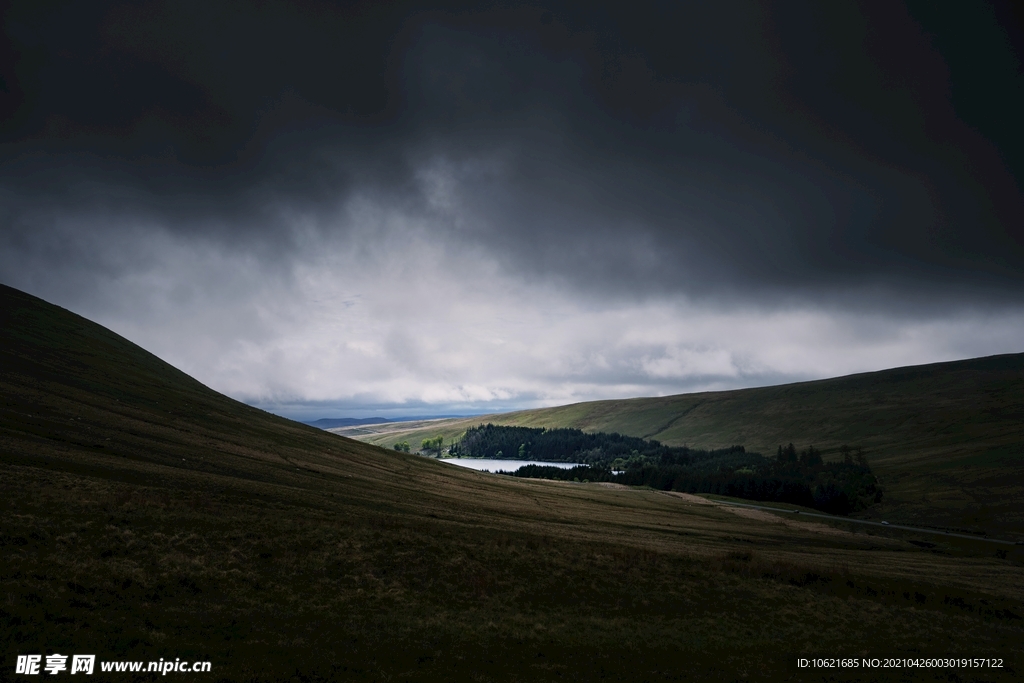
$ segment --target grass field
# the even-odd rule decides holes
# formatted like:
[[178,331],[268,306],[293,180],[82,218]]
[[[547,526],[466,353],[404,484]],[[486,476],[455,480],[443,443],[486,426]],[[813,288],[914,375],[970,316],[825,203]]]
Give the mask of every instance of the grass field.
[[[269,415],[215,393],[125,340],[93,323],[9,288],[0,289],[0,544],[0,641],[5,655],[0,678],[33,679],[12,674],[17,654],[94,653],[102,660],[209,659],[212,674],[170,674],[177,680],[230,681],[297,680],[381,681],[944,680],[1014,680],[1020,676],[1024,636],[1024,565],[1021,548],[887,531],[868,532],[723,507],[701,498],[604,486],[520,480],[473,472],[415,455],[398,454]],[[926,656],[1002,657],[1003,669],[827,672],[796,668],[796,657],[903,657]]]
[[813,445],[834,456],[842,444],[863,447],[886,492],[882,503],[861,516],[889,519],[911,524],[952,528],[1024,540],[1024,353],[883,371],[791,385],[664,397],[591,402],[490,416],[423,423],[371,426],[337,432],[387,447],[404,440],[415,446],[426,437],[441,434],[450,440],[480,422],[537,427],[574,427],[588,431],[615,432],[659,440],[667,444],[711,448],[739,444],[771,456],[779,444]]

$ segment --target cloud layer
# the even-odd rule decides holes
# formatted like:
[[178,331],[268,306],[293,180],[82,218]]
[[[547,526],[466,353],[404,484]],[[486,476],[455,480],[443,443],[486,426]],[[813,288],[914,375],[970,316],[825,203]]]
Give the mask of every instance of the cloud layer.
[[[470,10],[442,5],[155,3],[51,12],[32,3],[13,7],[6,19],[5,117],[0,133],[0,279],[101,321],[221,391],[295,417],[484,411],[603,398],[766,384],[1024,349],[1024,200],[1019,179],[1023,154],[1008,122],[1021,107],[1020,32],[1003,6],[950,16],[931,8],[716,3],[714,8],[482,5]],[[974,29],[972,45],[952,29],[967,25]]]

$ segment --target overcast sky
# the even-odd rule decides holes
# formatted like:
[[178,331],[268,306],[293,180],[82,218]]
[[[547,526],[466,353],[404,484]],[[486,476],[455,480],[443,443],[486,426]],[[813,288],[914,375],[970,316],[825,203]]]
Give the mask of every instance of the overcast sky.
[[1024,351],[1024,36],[1021,10],[1008,3],[854,3],[836,2],[424,3],[234,2],[177,0],[139,3],[12,3],[5,9],[0,51],[0,280],[102,323],[225,394],[297,419],[490,412],[587,400],[767,385],[906,365]]

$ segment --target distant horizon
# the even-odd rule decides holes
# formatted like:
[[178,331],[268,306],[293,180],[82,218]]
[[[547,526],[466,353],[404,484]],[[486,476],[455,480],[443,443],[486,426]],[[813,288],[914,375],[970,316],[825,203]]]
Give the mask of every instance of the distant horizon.
[[[400,406],[390,407],[379,406],[366,408],[352,407],[345,409],[347,414],[310,418],[292,417],[301,414],[301,410],[278,411],[254,402],[250,405],[284,417],[308,424],[321,420],[364,420],[372,417],[394,422],[454,418],[462,418],[510,413],[525,410],[549,408],[599,401],[613,401],[652,398],[662,398],[697,393],[738,391],[746,389],[762,388],[827,380],[885,371],[969,361],[1002,356],[1024,355],[1023,351],[983,355],[922,363],[914,363],[825,377],[812,378],[769,384],[761,384],[720,389],[686,391],[669,394],[630,396],[615,396],[547,405],[534,405],[523,407],[494,407],[490,409],[465,410],[460,412],[447,412],[441,407],[436,413],[423,406],[419,407],[417,413],[405,413],[408,409]],[[392,410],[398,411],[388,416],[384,415]],[[321,406],[314,410],[322,410]]]
[[[381,416],[377,416],[366,418],[355,417],[347,415],[341,416],[325,417],[309,420],[300,420],[303,422],[310,425],[323,421],[330,421],[353,420],[363,421],[370,419],[378,419],[384,422],[398,422],[439,419],[454,418],[473,417],[479,415],[485,415],[490,413],[473,413],[471,414],[450,414],[428,415],[408,415],[396,416],[388,418]],[[367,421],[366,424],[372,424]]]

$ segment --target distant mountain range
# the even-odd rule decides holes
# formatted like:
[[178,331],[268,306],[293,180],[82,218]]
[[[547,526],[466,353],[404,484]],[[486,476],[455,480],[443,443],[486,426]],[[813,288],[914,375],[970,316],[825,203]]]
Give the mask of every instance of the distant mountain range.
[[371,424],[377,424],[451,418],[470,417],[466,415],[432,415],[430,416],[409,416],[392,418],[390,419],[381,417],[359,418],[326,418],[303,423],[322,429],[330,429]]
[[363,425],[368,424],[378,424],[396,421],[381,417],[372,417],[370,418],[326,418],[303,423],[308,425],[323,429]]

